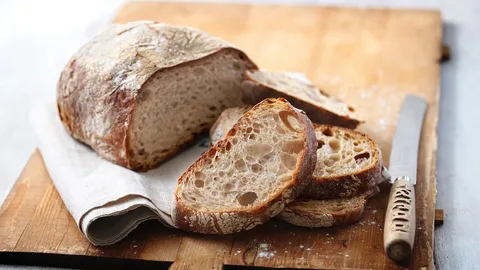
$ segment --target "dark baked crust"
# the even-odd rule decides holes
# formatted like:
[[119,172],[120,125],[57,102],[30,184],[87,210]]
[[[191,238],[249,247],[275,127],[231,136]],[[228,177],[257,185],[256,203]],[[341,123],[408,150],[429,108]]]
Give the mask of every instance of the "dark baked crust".
[[297,115],[301,123],[305,126],[304,133],[306,144],[306,148],[302,153],[290,185],[279,193],[271,195],[271,199],[267,200],[264,204],[251,208],[246,211],[227,211],[223,212],[199,211],[194,210],[185,205],[179,195],[181,184],[189,173],[197,169],[201,170],[205,160],[209,156],[214,156],[216,151],[227,141],[221,140],[200,157],[179,179],[179,183],[175,193],[175,204],[172,215],[173,223],[179,228],[188,231],[210,234],[227,234],[250,229],[257,225],[265,222],[282,211],[286,205],[294,200],[305,188],[310,183],[312,174],[315,168],[316,158],[316,139],[312,124],[303,112],[294,108],[284,99],[267,99],[255,106],[242,117],[227,134],[225,138],[232,136],[233,130],[243,124],[241,120],[247,120],[253,117],[257,110],[264,110],[267,105],[280,106]]

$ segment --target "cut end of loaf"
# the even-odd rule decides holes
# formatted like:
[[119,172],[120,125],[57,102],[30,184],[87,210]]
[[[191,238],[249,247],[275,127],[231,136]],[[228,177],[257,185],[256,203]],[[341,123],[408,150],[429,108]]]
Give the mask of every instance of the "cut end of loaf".
[[228,132],[224,139],[219,141],[181,176],[176,192],[176,204],[174,215],[178,226],[188,230],[207,233],[228,233],[248,229],[279,213],[287,203],[293,200],[311,180],[303,175],[313,173],[315,142],[312,125],[304,115],[298,112],[284,99],[267,99],[242,116]]
[[243,79],[243,73],[249,66],[244,60],[243,53],[233,50],[225,50],[186,65],[179,66],[174,69],[163,70],[156,73],[147,81],[138,95],[129,134],[130,146],[129,150],[132,167],[141,170],[150,168],[177,152],[179,148],[193,139],[195,135],[208,130],[223,110],[243,104],[240,84]]

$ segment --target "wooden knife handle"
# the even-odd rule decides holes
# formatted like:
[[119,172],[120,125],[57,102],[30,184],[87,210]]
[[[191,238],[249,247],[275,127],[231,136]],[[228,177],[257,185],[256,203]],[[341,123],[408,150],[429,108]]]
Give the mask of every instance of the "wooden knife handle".
[[416,229],[415,202],[415,191],[413,185],[408,177],[400,176],[402,177],[397,178],[391,188],[385,219],[384,232],[384,248],[387,255],[393,260],[399,263],[408,262],[413,248]]

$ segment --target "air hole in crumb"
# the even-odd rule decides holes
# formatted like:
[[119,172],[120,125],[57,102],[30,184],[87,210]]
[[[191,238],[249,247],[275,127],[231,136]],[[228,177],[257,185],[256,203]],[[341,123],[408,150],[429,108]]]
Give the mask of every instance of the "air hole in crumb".
[[297,160],[294,156],[285,154],[282,154],[280,158],[281,162],[287,169],[291,170],[295,169],[297,161]]
[[273,114],[272,117],[274,121],[278,122],[280,119],[278,115],[277,114]]
[[238,143],[238,142],[237,138],[233,138],[232,140],[232,144],[234,144],[234,145]]
[[331,167],[334,163],[335,162],[329,159],[325,159],[327,160],[324,160],[324,165],[327,167]]
[[280,111],[278,114],[281,120],[286,127],[291,130],[295,132],[302,132],[303,130],[303,128],[301,124],[297,118],[294,114],[288,111]]
[[248,163],[253,164],[251,163],[255,163],[255,159],[251,156],[246,156],[245,159],[247,162]]
[[241,195],[237,196],[237,201],[238,201],[240,205],[245,206],[249,206],[247,205],[251,204],[258,198],[256,193],[254,192],[247,192]]
[[247,133],[251,133],[253,129],[252,127],[248,127],[246,130]]
[[196,187],[200,188],[204,186],[204,181],[201,180],[197,180],[194,182]]
[[200,172],[196,172],[195,175],[195,179],[200,180],[205,179],[205,177],[206,177],[204,173]]
[[341,155],[335,154],[331,156],[331,159],[335,161],[339,161],[340,160],[340,156]]
[[239,160],[237,160],[234,165],[237,170],[243,171],[245,168],[245,162],[241,159]]
[[236,134],[236,130],[237,129],[233,128],[228,132],[228,135],[233,136]]
[[220,177],[224,177],[225,176],[225,172],[224,171],[220,171],[219,174]]
[[339,141],[335,139],[333,139],[329,141],[329,145],[330,147],[334,152],[338,152],[340,150],[341,146]]
[[230,151],[231,150],[231,146],[232,146],[230,142],[227,142],[225,147],[226,151]]
[[354,112],[355,110],[353,107],[349,106],[348,105],[348,109],[350,112]]
[[247,137],[252,140],[255,138],[255,135],[253,134],[251,134]]
[[303,141],[297,141],[299,140],[295,141],[285,142],[283,145],[282,150],[290,154],[297,154],[301,152],[304,148],[304,144]]
[[228,184],[225,184],[224,189],[226,191],[228,191],[232,189],[233,187],[234,186],[230,183],[226,183]]
[[322,133],[326,136],[330,137],[333,136],[333,133],[330,128],[328,128],[322,131]]
[[252,167],[251,166],[253,172],[256,173],[260,172],[262,170],[262,166],[258,164],[253,164]]
[[317,149],[318,149],[322,148],[325,144],[326,143],[322,140],[317,140]]
[[355,145],[353,146],[358,146],[360,144],[357,142],[352,143]]
[[364,159],[366,159],[370,158],[370,154],[367,152],[359,154],[355,156],[354,157],[354,158],[357,163],[361,163]]
[[258,157],[263,155],[272,151],[272,149],[273,149],[271,145],[264,143],[252,143],[248,145],[247,144],[246,150],[253,156]]
[[354,150],[355,152],[359,152],[363,151],[363,149],[359,147],[355,147]]
[[285,134],[285,130],[280,126],[276,126],[276,132],[279,134]]
[[329,168],[328,167],[325,171],[330,174],[333,174],[334,172],[334,170]]

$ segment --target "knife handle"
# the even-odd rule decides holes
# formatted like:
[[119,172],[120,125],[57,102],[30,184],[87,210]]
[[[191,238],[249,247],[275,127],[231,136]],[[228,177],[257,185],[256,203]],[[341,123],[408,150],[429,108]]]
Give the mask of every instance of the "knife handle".
[[413,247],[416,230],[415,201],[415,192],[414,187],[409,178],[404,176],[401,176],[396,179],[391,188],[385,219],[384,232],[384,249],[389,258],[399,263],[405,262],[409,261]]

